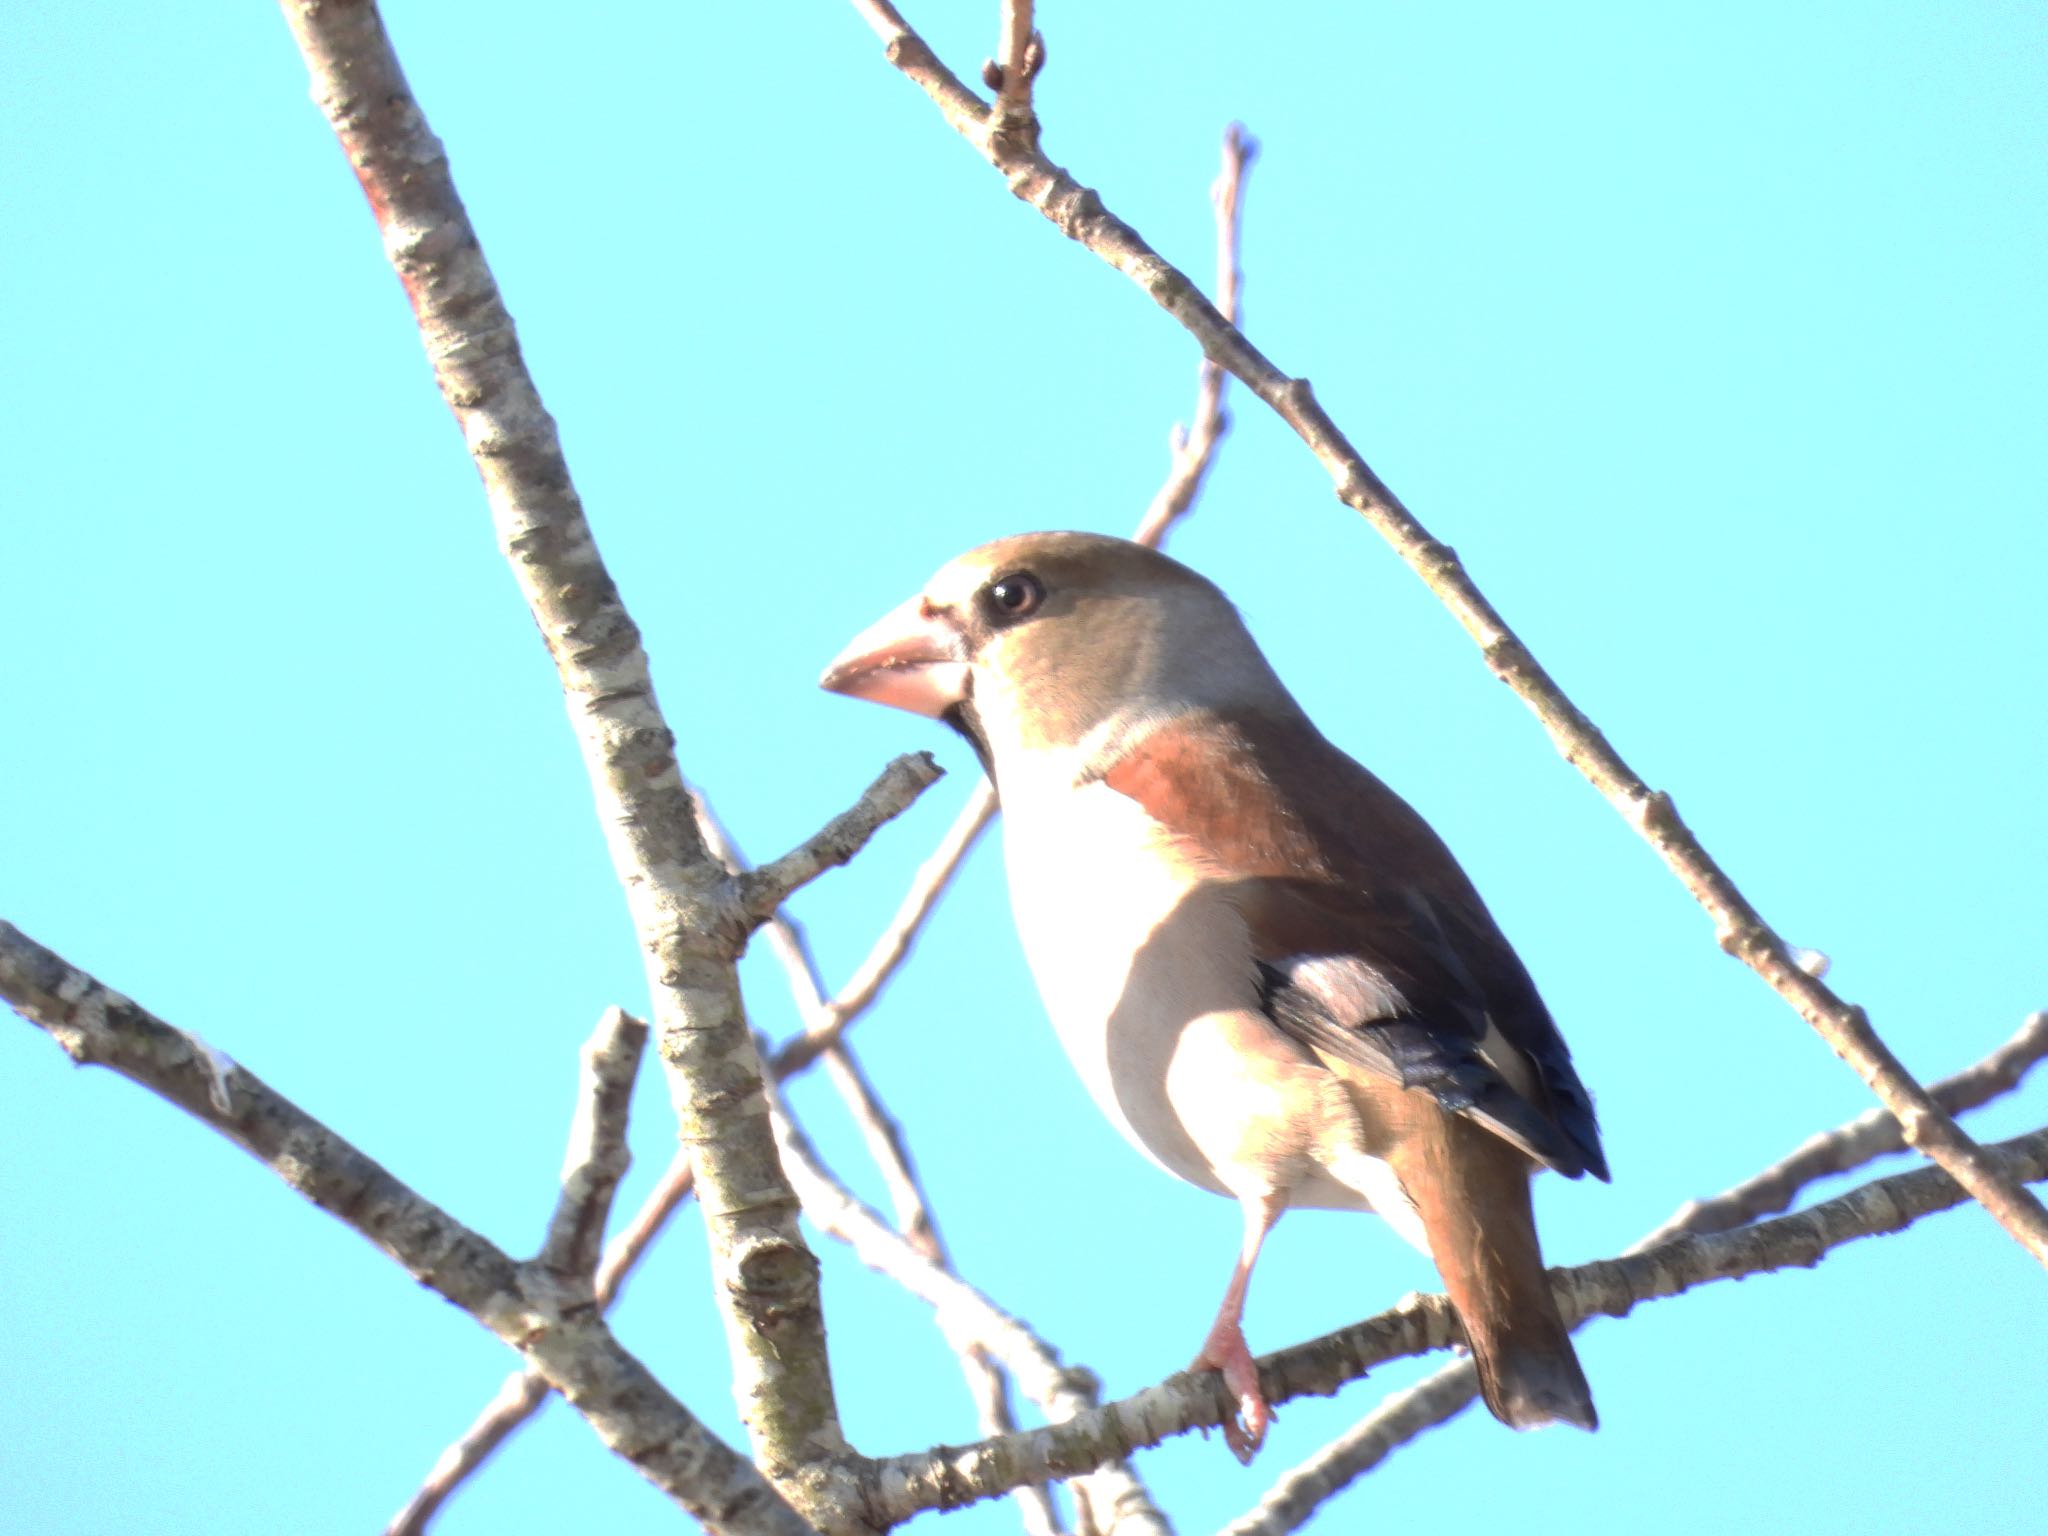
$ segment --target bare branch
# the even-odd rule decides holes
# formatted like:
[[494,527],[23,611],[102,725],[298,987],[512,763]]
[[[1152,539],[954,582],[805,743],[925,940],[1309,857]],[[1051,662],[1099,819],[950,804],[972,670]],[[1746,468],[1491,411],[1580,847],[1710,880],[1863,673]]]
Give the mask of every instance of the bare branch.
[[1036,136],[1037,126],[1032,104],[1032,86],[1044,60],[1043,40],[1033,29],[1033,0],[1003,0],[1000,9],[1000,58],[984,64],[983,76],[986,84],[997,93],[992,110],[992,128],[997,133],[1023,133]]
[[[883,1104],[849,1047],[842,1041],[828,1049],[823,1060],[860,1132],[889,1193],[896,1231],[929,1263],[944,1272],[957,1274],[911,1159],[898,1122]],[[945,1335],[957,1358],[976,1408],[978,1426],[984,1434],[1001,1434],[1017,1429],[1006,1373],[980,1339],[957,1331]],[[1049,1493],[1038,1484],[1012,1489],[1025,1529],[1034,1536],[1056,1536],[1060,1524]],[[804,969],[814,987],[815,971],[808,963],[808,951],[804,951]]]
[[733,1361],[735,1398],[763,1467],[813,1514],[845,1503],[828,1486],[845,1445],[834,1401],[815,1263],[799,1231],[797,1204],[776,1160],[755,1045],[740,996],[735,963],[747,933],[728,880],[699,837],[670,734],[655,699],[647,657],[587,525],[550,419],[523,364],[512,323],[451,179],[446,158],[411,94],[373,4],[284,3],[284,13],[310,71],[314,94],[359,178],[414,311],[433,370],[482,476],[501,546],[553,657],[643,955],[660,1049],[706,1219],[717,1297]]
[[560,1277],[595,1291],[595,1275],[615,1192],[631,1161],[625,1136],[631,1093],[648,1034],[646,1025],[615,1007],[607,1010],[582,1050],[578,1100],[562,1177],[562,1192],[539,1256],[540,1262]]
[[546,1381],[530,1369],[510,1372],[496,1394],[465,1433],[445,1449],[414,1494],[386,1526],[384,1536],[422,1536],[445,1501],[469,1477],[474,1474],[545,1401],[551,1391]]
[[[1199,367],[1198,403],[1190,428],[1176,428],[1171,445],[1172,465],[1168,475],[1133,536],[1135,542],[1159,549],[1172,525],[1192,508],[1230,419],[1222,404],[1227,374],[1206,356]],[[1217,225],[1217,305],[1220,313],[1233,323],[1239,322],[1242,275],[1239,255],[1243,182],[1258,146],[1239,124],[1232,123],[1224,132],[1221,170],[1211,190]]]
[[932,854],[920,866],[895,916],[848,983],[807,1023],[804,1032],[783,1045],[771,1062],[777,1079],[789,1077],[810,1063],[874,1002],[884,984],[908,954],[911,943],[968,852],[995,813],[996,799],[993,785],[983,777]]
[[[1684,1237],[1641,1253],[1550,1272],[1568,1325],[1594,1315],[1623,1316],[1645,1302],[1683,1293],[1699,1285],[1792,1267],[1811,1267],[1844,1242],[1902,1230],[1924,1216],[1961,1204],[1968,1195],[1940,1168],[1923,1168],[1868,1183],[1807,1210],[1729,1232]],[[1020,1483],[1067,1475],[1189,1430],[1219,1426],[1232,1410],[1214,1373],[1180,1373],[1135,1395],[1077,1415],[1069,1422],[956,1449],[897,1457],[873,1463],[872,1511],[891,1522],[923,1510],[992,1496]],[[1260,1358],[1261,1387],[1274,1405],[1304,1395],[1327,1395],[1386,1360],[1446,1347],[1460,1339],[1454,1314],[1445,1297],[1413,1295],[1386,1312],[1317,1339]],[[2030,1182],[2048,1178],[2048,1128],[1985,1149],[2007,1177]]]
[[[543,1404],[551,1390],[547,1381],[531,1368],[510,1372],[498,1391],[465,1432],[444,1450],[417,1491],[386,1529],[385,1536],[420,1536],[445,1500],[497,1450]],[[689,1194],[693,1182],[687,1153],[679,1151],[630,1223],[608,1243],[596,1274],[596,1300],[600,1311],[608,1311],[630,1273],[674,1211]]]
[[[951,1341],[976,1343],[1000,1359],[1022,1389],[1054,1423],[1050,1429],[1003,1435],[981,1443],[982,1449],[1061,1433],[1068,1424],[1095,1415],[1100,1383],[1085,1369],[1063,1366],[1057,1353],[1020,1320],[1003,1311],[972,1285],[933,1261],[829,1175],[794,1124],[780,1120],[785,1164],[815,1225],[850,1245],[862,1262],[933,1306],[939,1328]],[[929,1452],[872,1464],[885,1475],[870,1515],[894,1524],[919,1511],[1006,1492],[1060,1475],[1089,1474],[1085,1496],[1101,1527],[1131,1536],[1170,1536],[1170,1528],[1130,1469],[1105,1458],[1013,1479],[962,1496],[960,1490],[933,1503],[902,1505],[892,1502],[887,1479],[890,1469],[904,1462],[921,1464],[950,1456],[963,1464],[977,1462],[976,1448],[950,1452]]]
[[609,1446],[695,1517],[717,1531],[795,1536],[810,1529],[746,1461],[704,1428],[545,1266],[516,1262],[247,1071],[0,921],[0,997],[49,1034],[78,1063],[105,1066],[157,1094],[249,1152],[305,1198],[360,1233],[427,1286],[466,1312],[526,1358],[531,1369],[569,1399]]
[[853,0],[854,6],[883,42],[888,61],[923,90],[950,124],[971,142],[984,131],[989,107],[956,77],[908,25],[890,0]]
[[849,810],[833,818],[821,831],[791,852],[754,869],[735,875],[739,908],[751,929],[766,921],[793,891],[832,868],[846,864],[883,824],[900,814],[944,773],[928,751],[901,755],[890,763]]
[[[1815,1135],[1776,1165],[1707,1200],[1689,1202],[1628,1251],[1636,1252],[1683,1234],[1721,1231],[1788,1209],[1804,1187],[1823,1178],[1850,1171],[1877,1158],[1903,1150],[1906,1142],[1895,1117],[1877,1107],[1838,1127]],[[1931,1086],[1928,1092],[1949,1114],[1962,1114],[2016,1088],[2031,1068],[2048,1054],[2048,1011],[2031,1014],[2016,1034],[1980,1062]]]
[[1376,1408],[1307,1459],[1281,1476],[1252,1510],[1223,1529],[1219,1536],[1279,1536],[1304,1524],[1320,1506],[1401,1445],[1457,1415],[1478,1397],[1477,1372],[1469,1357],[1443,1367],[1411,1387],[1392,1393]]
[[1845,1002],[1808,970],[1683,824],[1668,793],[1651,790],[1555,682],[1475,585],[1451,549],[1435,540],[1375,474],[1317,402],[1308,381],[1286,375],[1255,349],[1180,270],[1162,258],[1133,228],[1108,211],[1100,197],[1043,156],[1035,135],[993,134],[986,107],[954,81],[894,7],[877,0],[852,0],[884,43],[888,60],[926,90],[953,126],[1000,172],[1012,193],[1136,284],[1190,332],[1210,360],[1233,373],[1295,430],[1333,479],[1339,499],[1360,513],[1443,602],[1480,647],[1489,668],[1531,707],[1565,758],[1635,827],[1713,920],[1720,945],[1765,979],[1861,1077],[1902,1126],[1907,1142],[1951,1173],[2037,1261],[2048,1267],[2048,1212],[2031,1193],[2008,1177],[1911,1076],[1871,1027],[1863,1010]]
[[688,1152],[679,1150],[632,1220],[609,1242],[597,1273],[597,1297],[600,1305],[609,1307],[623,1288],[624,1283],[675,1210],[691,1193],[695,1183]]

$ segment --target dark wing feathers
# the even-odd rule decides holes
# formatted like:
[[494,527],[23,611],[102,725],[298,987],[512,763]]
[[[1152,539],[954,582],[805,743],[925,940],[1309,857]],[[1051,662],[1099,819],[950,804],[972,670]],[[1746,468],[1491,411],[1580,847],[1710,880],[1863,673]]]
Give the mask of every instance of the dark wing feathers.
[[[1467,1115],[1562,1174],[1608,1176],[1589,1097],[1530,978],[1453,857],[1421,818],[1384,784],[1321,737],[1306,720],[1200,716],[1159,727],[1102,773],[1108,786],[1134,799],[1168,830],[1189,840],[1226,880],[1253,932],[1263,1002],[1278,1027],[1314,1050],[1432,1096],[1447,1111]],[[1485,1050],[1490,1027],[1522,1060],[1537,1091],[1524,1097]]]

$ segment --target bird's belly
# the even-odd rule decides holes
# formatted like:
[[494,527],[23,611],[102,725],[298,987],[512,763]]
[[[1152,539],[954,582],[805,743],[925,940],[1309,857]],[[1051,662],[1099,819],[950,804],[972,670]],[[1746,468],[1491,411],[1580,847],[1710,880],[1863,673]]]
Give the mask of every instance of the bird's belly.
[[1160,845],[1157,825],[1129,800],[1096,782],[1070,790],[1058,816],[1005,813],[1006,856],[1017,928],[1051,1022],[1092,1098],[1129,1142],[1166,1171],[1208,1190],[1228,1192],[1184,1126],[1168,1094],[1168,1072],[1190,1023],[1223,1010],[1258,1009],[1255,975],[1245,924],[1230,904]]

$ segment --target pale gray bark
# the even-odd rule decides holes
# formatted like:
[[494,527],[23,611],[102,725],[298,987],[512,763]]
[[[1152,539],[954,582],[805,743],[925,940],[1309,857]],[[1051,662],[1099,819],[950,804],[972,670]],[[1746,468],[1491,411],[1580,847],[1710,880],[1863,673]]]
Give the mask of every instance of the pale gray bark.
[[76,1063],[108,1067],[173,1103],[247,1151],[303,1197],[359,1232],[427,1286],[463,1310],[521,1354],[538,1376],[572,1403],[611,1448],[712,1530],[740,1536],[800,1536],[811,1529],[748,1462],[710,1432],[622,1346],[587,1302],[587,1292],[541,1262],[520,1263],[407,1186],[379,1164],[230,1059],[80,970],[0,921],[0,997],[49,1034]]
[[937,776],[931,761],[900,760],[854,809],[800,849],[741,882],[728,875],[700,838],[671,733],[656,702],[648,659],[582,513],[554,427],[522,360],[514,328],[455,189],[445,155],[412,95],[373,4],[286,0],[284,10],[311,75],[313,95],[350,158],[414,310],[433,371],[480,471],[501,547],[552,655],[641,947],[659,1045],[706,1219],[740,1412],[768,1475],[815,1518],[845,1518],[846,1499],[821,1492],[846,1452],[832,1390],[816,1264],[797,1227],[798,1207],[775,1159],[757,1056],[734,966],[750,932],[791,888],[851,854],[868,833]]

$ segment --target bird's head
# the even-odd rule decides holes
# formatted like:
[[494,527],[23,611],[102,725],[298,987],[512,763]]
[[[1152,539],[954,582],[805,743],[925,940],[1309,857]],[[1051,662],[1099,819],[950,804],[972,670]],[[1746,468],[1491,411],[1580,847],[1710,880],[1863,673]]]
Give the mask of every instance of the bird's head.
[[1085,532],[1021,534],[978,547],[943,566],[917,594],[858,635],[822,675],[823,688],[941,719],[968,737],[992,772],[1056,758],[1080,774],[1146,722],[1201,708],[1255,707],[1269,710],[1288,700],[1227,598],[1208,580],[1163,554],[1129,541]]

